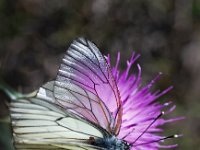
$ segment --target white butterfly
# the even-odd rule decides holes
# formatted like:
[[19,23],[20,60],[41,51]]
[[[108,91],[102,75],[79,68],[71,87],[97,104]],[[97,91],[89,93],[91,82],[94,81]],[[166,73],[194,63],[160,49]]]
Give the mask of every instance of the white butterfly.
[[[117,138],[120,129],[122,117],[122,110],[120,96],[117,86],[112,74],[109,66],[97,47],[91,42],[83,38],[79,38],[71,44],[64,57],[61,64],[55,81],[48,82],[40,88],[35,96],[27,98],[21,98],[16,101],[12,102],[10,107],[13,130],[14,143],[17,150],[38,150],[42,149],[55,150],[65,149],[72,150],[95,150],[99,149],[110,150],[126,150],[130,149],[130,145],[126,142]],[[109,105],[107,99],[109,96]]]

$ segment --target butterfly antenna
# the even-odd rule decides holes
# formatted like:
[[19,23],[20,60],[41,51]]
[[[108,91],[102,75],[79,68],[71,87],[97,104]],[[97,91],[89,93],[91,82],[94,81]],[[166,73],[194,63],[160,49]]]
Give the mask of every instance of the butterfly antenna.
[[138,141],[144,134],[145,132],[146,134],[146,131],[159,119],[163,114],[164,116],[164,111],[163,111],[151,122],[153,123],[150,123],[144,131],[138,136],[134,142],[130,143],[132,145]]
[[176,135],[171,135],[157,140],[154,140],[149,142],[137,144],[134,145],[133,143],[131,146],[138,146],[145,145],[153,143],[162,141],[167,139],[176,138],[180,137],[182,135],[180,135],[174,134]]
[[130,132],[129,132],[123,137],[122,138],[123,140],[132,133],[135,129],[134,127]]

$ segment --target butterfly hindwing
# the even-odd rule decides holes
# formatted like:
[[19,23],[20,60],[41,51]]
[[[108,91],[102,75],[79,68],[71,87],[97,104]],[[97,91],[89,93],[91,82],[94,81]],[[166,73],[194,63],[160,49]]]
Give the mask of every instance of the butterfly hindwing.
[[52,90],[52,85],[54,81],[52,81],[41,87],[36,96],[28,98],[22,98],[12,102],[10,105],[11,117],[12,121],[13,133],[14,140],[16,149],[19,150],[46,149],[59,150],[57,149],[84,150],[95,150],[98,149],[87,142],[90,137],[99,138],[103,138],[103,135],[99,129],[85,121],[75,117],[73,117],[60,108],[56,103],[55,99],[51,96],[53,95]]

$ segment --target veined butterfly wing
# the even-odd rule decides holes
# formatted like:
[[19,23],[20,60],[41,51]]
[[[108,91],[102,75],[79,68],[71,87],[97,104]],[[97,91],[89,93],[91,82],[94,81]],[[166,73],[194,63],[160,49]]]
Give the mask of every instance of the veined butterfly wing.
[[120,96],[118,89],[112,74],[109,66],[97,47],[91,42],[83,38],[80,38],[72,42],[63,59],[54,84],[54,96],[59,104],[65,109],[69,112],[73,113],[106,129],[109,133],[117,135],[119,131],[121,123],[122,114],[122,110]]
[[[109,67],[102,55],[94,44],[82,38],[80,38],[72,43],[65,56],[59,70],[57,77],[55,81],[49,82],[40,88],[36,96],[28,98],[21,98],[16,101],[11,103],[11,115],[15,145],[18,150],[30,149],[50,149],[91,150],[103,149],[101,148],[90,144],[90,138],[104,138],[106,132],[117,135],[120,128],[122,111],[120,97],[117,87]],[[108,102],[105,98],[110,97],[109,104],[104,102]],[[106,129],[105,132],[102,128]]]
[[72,150],[92,150],[103,149],[92,145],[89,142],[90,137],[97,138],[103,138],[103,135],[101,131],[93,125],[81,119],[77,116],[73,116],[67,112],[63,108],[56,104],[56,100],[53,96],[53,88],[54,80],[46,84],[40,88],[36,96],[28,98],[20,98],[15,101],[11,102],[10,107],[13,132],[15,147],[18,150],[45,150],[61,150],[65,149]]

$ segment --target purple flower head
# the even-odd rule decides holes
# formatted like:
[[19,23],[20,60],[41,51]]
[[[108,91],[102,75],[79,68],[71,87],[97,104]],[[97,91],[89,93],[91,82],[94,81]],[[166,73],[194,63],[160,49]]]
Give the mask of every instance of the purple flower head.
[[[172,85],[163,91],[159,91],[152,92],[151,88],[154,84],[160,77],[162,73],[159,73],[150,83],[143,87],[141,85],[141,68],[139,64],[137,64],[138,71],[137,75],[129,73],[132,66],[140,55],[133,53],[131,57],[127,62],[127,66],[125,71],[121,72],[119,71],[120,53],[118,53],[116,64],[114,67],[111,67],[112,71],[114,77],[120,93],[123,109],[122,121],[121,128],[119,133],[118,138],[126,141],[132,145],[132,150],[137,149],[143,149],[154,150],[160,148],[172,148],[178,145],[160,145],[165,139],[174,137],[178,137],[178,135],[174,135],[169,137],[166,137],[156,134],[164,131],[159,127],[166,123],[173,122],[177,120],[183,119],[183,117],[179,117],[166,120],[162,118],[163,115],[171,112],[175,109],[175,105],[172,105],[172,102],[167,102],[161,105],[159,102],[155,101],[173,88]],[[109,65],[110,65],[110,54],[106,58]],[[161,111],[165,108],[168,111]],[[113,105],[108,103],[107,103],[107,105]]]

